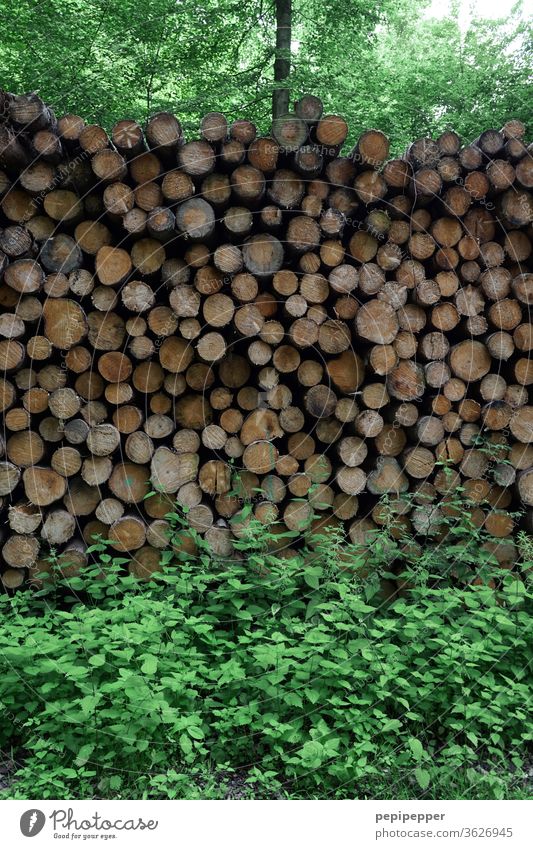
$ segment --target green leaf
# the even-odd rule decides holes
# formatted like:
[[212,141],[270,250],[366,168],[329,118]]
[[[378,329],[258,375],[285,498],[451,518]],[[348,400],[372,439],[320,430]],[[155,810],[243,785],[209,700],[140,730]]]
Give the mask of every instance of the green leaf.
[[319,585],[319,578],[322,573],[322,568],[312,567],[304,570],[304,579],[307,585],[314,589],[318,589]]
[[157,671],[158,665],[158,661],[156,657],[152,655],[146,655],[143,663],[141,667],[142,672],[147,675],[153,675]]
[[89,659],[89,664],[95,667],[100,667],[104,665],[106,661],[105,655],[101,654],[92,655]]
[[92,695],[88,695],[81,699],[80,704],[82,712],[85,716],[90,716],[94,711],[101,697]]
[[200,740],[204,739],[204,733],[201,728],[194,726],[188,726],[187,730],[189,734],[193,739]]
[[414,738],[409,738],[408,744],[416,760],[421,760],[424,755],[424,749],[422,745],[418,739]]
[[90,756],[94,749],[94,745],[90,744],[86,744],[80,748],[79,752],[75,759],[76,766],[83,766],[88,760]]
[[181,734],[179,740],[180,748],[186,755],[192,753],[192,744],[190,739],[187,734]]
[[399,730],[401,727],[401,722],[395,719],[391,719],[386,721],[383,725],[381,729],[382,733],[385,733],[392,730]]
[[426,790],[429,786],[430,782],[430,773],[426,770],[421,768],[417,768],[414,772],[415,777],[418,783],[422,790]]

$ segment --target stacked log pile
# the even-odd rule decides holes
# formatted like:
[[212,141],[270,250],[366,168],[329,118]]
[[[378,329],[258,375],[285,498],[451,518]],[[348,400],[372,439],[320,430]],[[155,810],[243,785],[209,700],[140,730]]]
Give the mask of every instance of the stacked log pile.
[[67,575],[83,571],[94,534],[101,534],[140,578],[158,570],[161,549],[168,544],[166,515],[177,502],[217,555],[232,556],[233,542],[253,516],[269,524],[280,545],[295,544],[283,534],[336,525],[358,543],[384,522],[381,495],[389,494],[398,529],[440,541],[453,492],[460,485],[470,499],[472,520],[491,534],[499,561],[513,563],[514,511],[533,508],[532,306],[533,161],[522,124],[514,119],[465,146],[454,132],[415,141],[402,158],[389,159],[389,139],[376,129],[363,132],[351,154],[340,153],[349,129],[340,115],[323,115],[321,100],[307,95],[262,138],[247,119],[229,123],[221,112],[205,115],[198,139],[185,141],[178,118],[166,112],[152,116],[144,129],[133,120],[120,120],[109,133],[71,113],[59,119],[37,96],[0,95],[0,349],[2,430],[0,436],[1,560],[4,586],[12,588],[43,569],[45,552],[54,548]]

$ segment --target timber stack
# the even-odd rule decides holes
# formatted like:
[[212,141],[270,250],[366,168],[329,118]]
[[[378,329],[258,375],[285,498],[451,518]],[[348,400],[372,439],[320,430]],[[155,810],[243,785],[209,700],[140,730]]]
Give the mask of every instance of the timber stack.
[[[12,589],[47,568],[46,554],[53,548],[66,575],[78,575],[88,563],[87,549],[99,533],[142,579],[159,570],[161,549],[168,545],[168,514],[177,502],[217,556],[236,557],[233,542],[254,518],[269,525],[281,548],[326,527],[341,528],[351,541],[365,545],[386,519],[381,496],[388,494],[396,533],[413,532],[424,542],[442,540],[458,486],[464,489],[472,522],[488,531],[497,561],[511,566],[516,556],[512,535],[518,520],[531,529],[533,504],[532,303],[533,160],[522,123],[514,119],[465,145],[453,131],[414,141],[401,158],[389,159],[389,139],[377,129],[363,132],[351,153],[342,153],[349,129],[341,116],[326,114],[318,97],[306,96],[262,138],[249,120],[228,121],[219,111],[204,116],[197,139],[185,140],[177,117],[159,112],[142,127],[134,120],[120,120],[109,132],[70,113],[60,118],[36,95],[17,96],[2,92],[0,128],[0,498],[3,516],[0,546],[3,584]],[[185,533],[181,544],[188,551],[193,544]]]

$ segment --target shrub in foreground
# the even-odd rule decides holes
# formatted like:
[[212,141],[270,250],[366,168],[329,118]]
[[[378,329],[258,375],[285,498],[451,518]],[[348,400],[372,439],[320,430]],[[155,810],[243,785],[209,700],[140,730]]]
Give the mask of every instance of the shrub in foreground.
[[247,558],[233,562],[213,560],[205,550],[180,562],[173,559],[157,579],[144,584],[122,575],[101,544],[101,562],[83,577],[57,584],[54,590],[1,598],[0,696],[2,748],[22,753],[23,762],[8,793],[19,798],[181,796],[194,780],[206,788],[214,775],[241,782],[255,795],[350,798],[372,794],[394,798],[410,786],[414,796],[432,793],[432,787],[461,770],[470,786],[496,796],[505,794],[497,770],[522,772],[528,754],[527,705],[532,660],[531,591],[515,574],[503,573],[496,591],[487,586],[454,586],[446,580],[412,581],[410,591],[387,599],[365,575],[373,558],[386,558],[378,543],[362,564],[360,554],[330,540],[286,559],[268,551],[259,538],[245,544]]

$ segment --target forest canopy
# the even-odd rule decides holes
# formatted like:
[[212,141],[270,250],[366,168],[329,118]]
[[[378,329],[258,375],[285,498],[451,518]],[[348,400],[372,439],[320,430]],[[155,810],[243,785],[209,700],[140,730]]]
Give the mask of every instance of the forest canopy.
[[[270,122],[276,23],[274,0],[125,0],[1,0],[5,25],[0,43],[1,86],[18,94],[35,90],[60,113],[72,111],[107,127],[126,115],[141,121],[157,110],[167,109],[176,113],[188,131],[195,130],[202,114],[213,109],[225,111],[229,118],[250,117],[266,132]],[[457,6],[442,17],[432,16],[428,0],[307,0],[293,0],[290,82],[291,101],[308,92],[321,96],[327,111],[342,113],[348,121],[353,139],[366,127],[377,126],[390,136],[397,152],[412,138],[452,127],[467,139],[474,139],[480,127],[499,126],[511,115],[527,122],[530,73],[531,38],[520,1],[506,20],[473,19],[466,30],[459,25]]]

